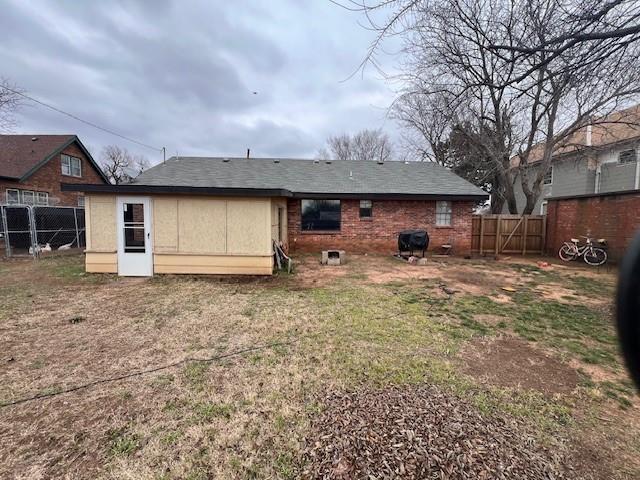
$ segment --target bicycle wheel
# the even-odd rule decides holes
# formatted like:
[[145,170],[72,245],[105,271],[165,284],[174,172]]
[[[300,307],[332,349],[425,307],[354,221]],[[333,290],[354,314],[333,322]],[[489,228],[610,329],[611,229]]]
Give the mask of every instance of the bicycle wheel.
[[571,261],[575,259],[576,258],[576,254],[575,250],[572,246],[568,244],[565,244],[560,248],[559,253],[559,257],[564,261]]
[[584,255],[584,261],[588,264],[594,266],[598,266],[604,264],[607,260],[607,254],[605,250],[598,248],[592,248],[591,250],[587,250]]

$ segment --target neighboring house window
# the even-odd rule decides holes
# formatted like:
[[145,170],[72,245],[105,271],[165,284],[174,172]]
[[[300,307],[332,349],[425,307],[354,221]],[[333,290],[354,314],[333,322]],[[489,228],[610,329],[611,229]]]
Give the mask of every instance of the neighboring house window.
[[637,159],[636,150],[634,149],[630,149],[628,150],[622,151],[619,153],[618,162],[620,164],[626,164],[635,163]]
[[79,197],[78,195],[78,202],[77,202],[79,207],[84,207],[85,205],[85,199],[84,195],[80,195]]
[[61,156],[62,160],[62,174],[68,176],[81,177],[81,162],[80,158],[74,157],[64,154]]
[[372,218],[372,201],[370,200],[360,200],[359,214],[360,218]]
[[340,200],[306,200],[301,200],[301,229],[304,231],[339,231],[341,224],[341,209]]
[[22,191],[21,194],[22,199],[21,203],[29,205],[33,205],[35,200],[35,196],[33,191]]
[[47,206],[49,202],[48,197],[48,193],[46,192],[36,192],[36,204],[42,206]]
[[451,226],[452,220],[452,203],[449,201],[436,201],[436,226]]
[[20,191],[16,189],[7,189],[6,192],[6,198],[7,204],[16,204],[20,203]]
[[553,181],[553,166],[550,166],[546,173],[545,174],[543,181],[543,184],[546,185],[552,185]]
[[547,213],[547,206],[548,202],[547,201],[543,201],[541,204],[540,210],[540,214],[542,215],[546,215]]

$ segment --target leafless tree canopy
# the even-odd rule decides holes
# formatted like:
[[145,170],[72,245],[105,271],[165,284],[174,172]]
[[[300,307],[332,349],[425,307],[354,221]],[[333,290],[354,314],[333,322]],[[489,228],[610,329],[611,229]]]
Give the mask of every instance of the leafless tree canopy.
[[108,179],[114,184],[119,184],[128,182],[147,169],[150,165],[148,160],[145,156],[131,154],[127,149],[114,145],[110,145],[103,148],[101,155],[101,167]]
[[318,151],[316,157],[324,159],[347,160],[365,160],[386,161],[391,159],[393,154],[392,144],[388,135],[380,130],[371,130],[365,129],[353,135],[345,134],[336,136],[332,136],[327,139],[327,146]]
[[[10,90],[19,91],[19,89],[14,85],[10,83],[8,79],[0,77],[0,132],[9,132],[16,126],[15,113],[21,102],[21,96]],[[3,87],[8,87],[12,90],[7,89]]]
[[[613,111],[637,102],[640,85],[640,50],[639,46],[640,2],[628,0],[381,0],[373,3],[349,2],[346,7],[364,14],[378,35],[365,59],[375,65],[383,41],[392,35],[402,38],[404,91],[392,108],[391,115],[407,128],[406,136],[423,158],[443,163],[463,164],[467,169],[476,163],[478,183],[490,186],[494,211],[501,211],[505,202],[512,214],[518,212],[513,185],[519,181],[526,198],[523,213],[531,213],[541,193],[544,176],[550,167],[553,153],[586,124],[598,122]],[[452,140],[458,147],[450,148]]]

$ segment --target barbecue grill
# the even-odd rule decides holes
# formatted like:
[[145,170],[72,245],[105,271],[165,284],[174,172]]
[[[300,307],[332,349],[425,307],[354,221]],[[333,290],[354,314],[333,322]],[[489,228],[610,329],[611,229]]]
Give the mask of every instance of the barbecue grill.
[[406,230],[399,233],[398,238],[398,244],[399,256],[402,256],[403,252],[409,252],[410,256],[414,256],[414,251],[421,251],[424,258],[425,252],[429,244],[429,238],[428,233],[424,230]]

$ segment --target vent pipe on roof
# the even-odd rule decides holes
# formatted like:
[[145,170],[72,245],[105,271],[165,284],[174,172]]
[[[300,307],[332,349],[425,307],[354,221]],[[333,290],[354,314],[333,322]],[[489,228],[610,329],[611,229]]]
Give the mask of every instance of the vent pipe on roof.
[[331,160],[327,160],[326,163],[327,164],[331,164]]
[[377,161],[377,164],[381,165],[384,164],[384,161],[380,159],[380,160]]
[[247,148],[247,152],[246,157],[248,160],[250,157],[250,150],[251,149]]
[[223,157],[223,162],[225,162],[225,163],[230,161],[230,159],[225,157],[224,159]]
[[280,163],[280,159],[274,159],[274,161],[273,159],[274,163]]
[[38,137],[35,137],[35,136],[31,138],[31,142],[32,141],[34,142],[38,140]]
[[349,172],[349,177],[352,181],[353,179],[353,173],[351,169]]

